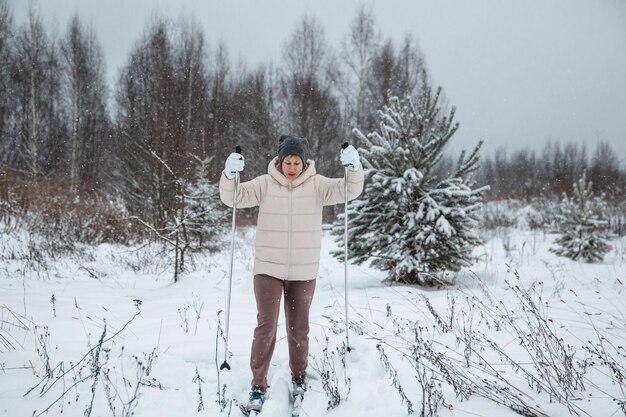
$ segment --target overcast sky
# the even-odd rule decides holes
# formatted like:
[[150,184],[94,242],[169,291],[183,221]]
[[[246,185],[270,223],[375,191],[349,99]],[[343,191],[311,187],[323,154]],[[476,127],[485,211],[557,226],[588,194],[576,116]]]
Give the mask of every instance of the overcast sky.
[[[626,164],[626,0],[282,0],[40,0],[35,2],[48,26],[64,34],[70,17],[76,11],[85,23],[92,24],[103,47],[110,81],[116,79],[120,68],[152,16],[166,16],[175,20],[192,14],[202,23],[208,42],[214,46],[221,38],[228,47],[233,61],[240,59],[248,64],[280,60],[281,49],[304,14],[314,15],[322,25],[331,44],[336,47],[346,34],[359,4],[364,4],[373,10],[382,35],[399,41],[407,32],[415,35],[424,53],[434,82],[445,89],[449,103],[457,107],[457,119],[462,126],[451,142],[460,149],[472,147],[480,139],[485,139],[485,150],[490,152],[499,147],[515,150],[524,147],[540,150],[549,138],[563,142],[586,142],[591,151],[599,139],[610,142],[622,162]],[[29,0],[9,0],[13,7],[17,24],[23,24]]]

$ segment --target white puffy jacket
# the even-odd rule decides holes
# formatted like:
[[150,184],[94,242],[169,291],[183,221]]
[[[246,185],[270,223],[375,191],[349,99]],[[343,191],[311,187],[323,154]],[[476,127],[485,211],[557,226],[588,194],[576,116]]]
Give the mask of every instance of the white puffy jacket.
[[[259,206],[255,248],[254,274],[266,274],[282,280],[310,280],[316,278],[319,267],[321,240],[322,210],[323,206],[344,203],[344,178],[332,179],[316,174],[314,161],[308,160],[306,169],[293,181],[288,180],[277,167],[278,158],[274,158],[268,165],[268,174],[259,176],[250,181],[238,185],[237,208]],[[348,171],[348,199],[352,200],[359,196],[363,189],[364,175],[362,167],[354,172]],[[222,173],[219,185],[221,201],[232,208],[234,186],[234,180],[230,180]]]

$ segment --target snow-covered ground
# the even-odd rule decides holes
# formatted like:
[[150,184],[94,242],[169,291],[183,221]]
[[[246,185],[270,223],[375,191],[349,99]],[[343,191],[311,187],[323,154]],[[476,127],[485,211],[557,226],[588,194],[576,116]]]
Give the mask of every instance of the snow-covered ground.
[[[612,241],[614,248],[601,264],[576,263],[547,252],[554,236],[532,231],[509,230],[488,233],[486,244],[476,249],[479,262],[458,274],[455,287],[430,289],[385,284],[384,273],[364,266],[349,266],[350,353],[345,353],[344,294],[344,267],[328,254],[336,246],[328,232],[324,237],[322,260],[311,316],[310,382],[303,406],[302,416],[384,416],[429,415],[436,407],[440,416],[518,416],[513,409],[526,410],[526,415],[570,416],[625,416],[626,320],[624,297],[626,239]],[[232,370],[217,372],[225,354],[217,323],[223,328],[228,276],[229,249],[217,255],[195,255],[191,266],[178,283],[172,283],[171,270],[155,247],[129,248],[107,245],[53,260],[39,255],[28,239],[1,234],[0,289],[0,415],[13,416],[57,415],[92,416],[216,416],[241,416],[237,405],[246,401],[251,377],[248,365],[250,344],[256,316],[252,287],[253,229],[239,230],[233,280],[228,361]],[[269,377],[270,389],[263,416],[287,416],[289,369],[283,315]]]

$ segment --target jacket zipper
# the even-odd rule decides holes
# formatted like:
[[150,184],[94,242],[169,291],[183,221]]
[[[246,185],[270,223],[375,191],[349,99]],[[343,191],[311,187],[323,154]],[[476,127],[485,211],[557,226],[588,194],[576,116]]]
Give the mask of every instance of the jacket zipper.
[[291,243],[292,245],[291,239],[292,235],[291,231],[292,227],[292,184],[293,183],[289,182],[288,189],[288,238],[287,253],[286,274],[285,279],[289,281],[289,277],[291,266]]

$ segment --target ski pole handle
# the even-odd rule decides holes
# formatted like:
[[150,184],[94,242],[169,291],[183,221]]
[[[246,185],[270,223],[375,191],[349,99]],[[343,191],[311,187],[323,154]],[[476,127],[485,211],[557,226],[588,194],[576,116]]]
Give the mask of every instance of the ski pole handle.
[[[349,143],[348,142],[344,142],[341,146],[342,151],[346,149],[349,145]],[[346,167],[349,165],[344,165],[344,167]]]

